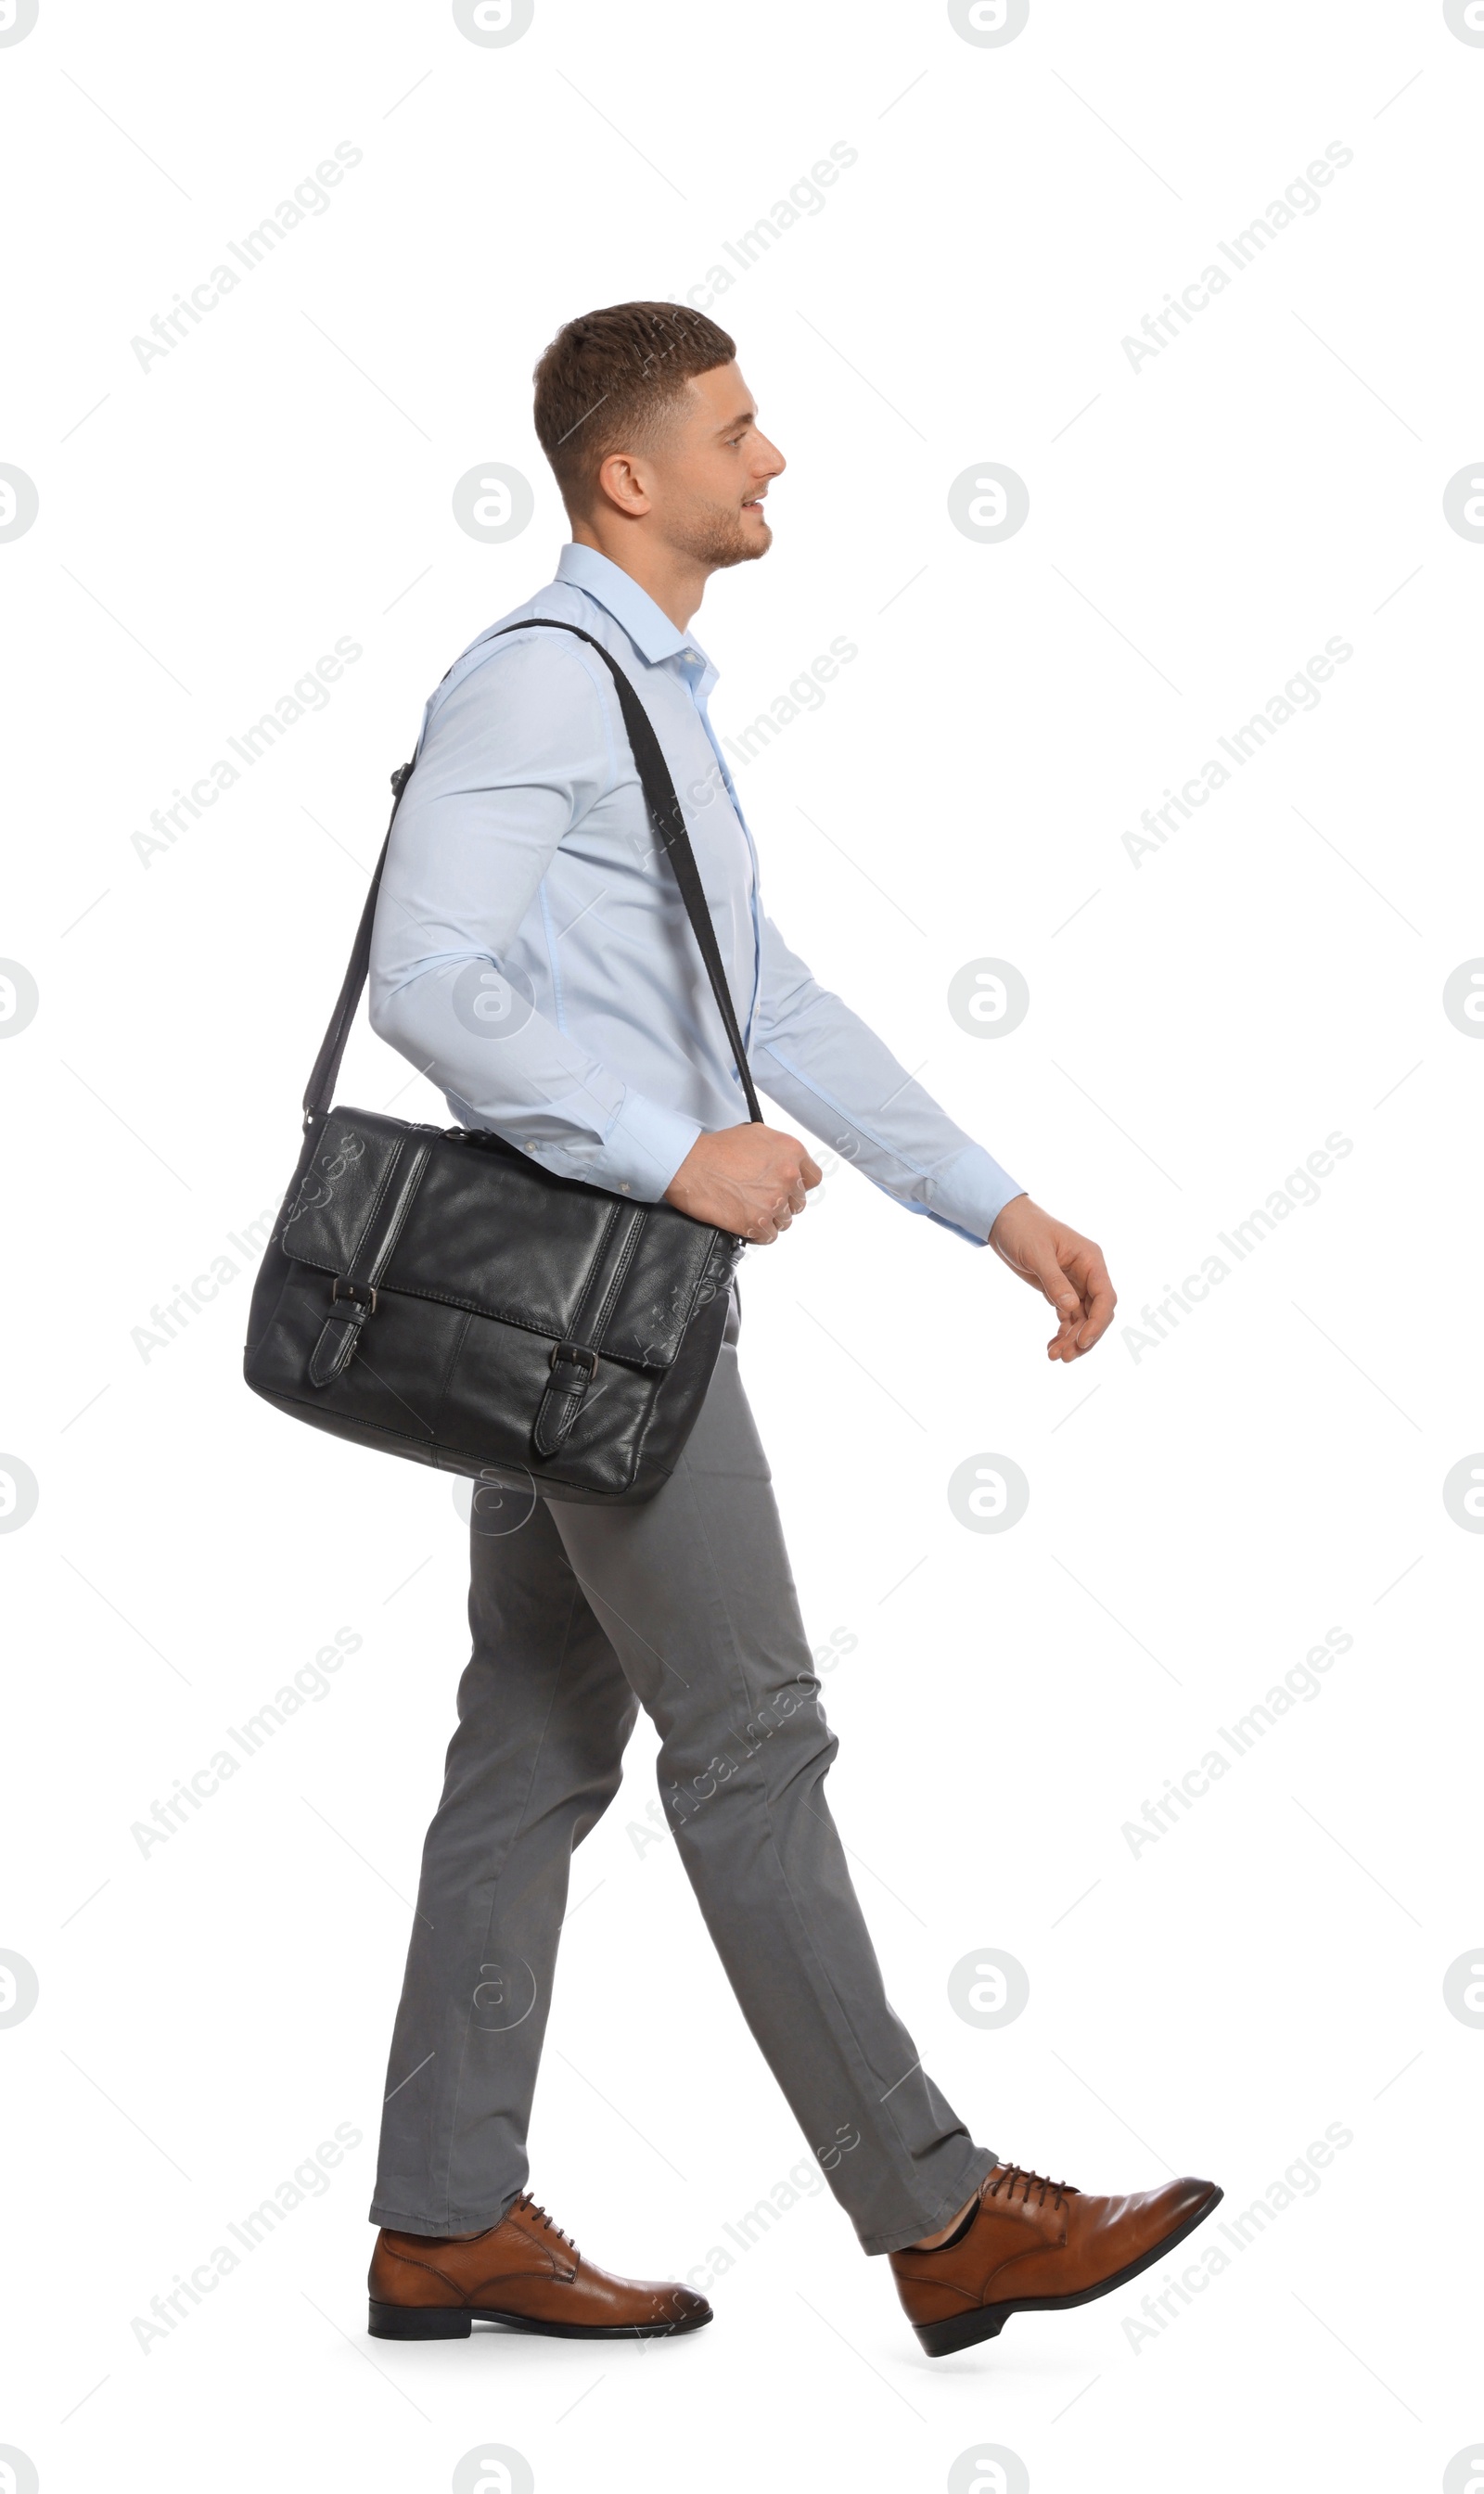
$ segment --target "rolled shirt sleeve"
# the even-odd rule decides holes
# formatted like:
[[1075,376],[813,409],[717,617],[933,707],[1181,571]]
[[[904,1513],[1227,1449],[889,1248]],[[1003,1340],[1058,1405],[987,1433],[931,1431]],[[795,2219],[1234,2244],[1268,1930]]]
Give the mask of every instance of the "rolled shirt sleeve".
[[1026,1191],[913,1080],[875,1033],[836,995],[821,987],[767,918],[762,919],[759,990],[749,1049],[755,1079],[808,1132],[854,1164],[893,1200],[983,1245],[1004,1204]]
[[[514,634],[467,673],[431,714],[392,835],[374,927],[370,973],[371,1026],[442,1089],[459,1122],[493,1129],[557,1173],[653,1201],[661,1198],[702,1129],[698,1120],[643,1094],[535,1004],[529,978],[502,967],[566,833],[614,783],[619,768],[608,713],[586,652],[561,636],[540,631],[527,641]],[[488,670],[499,666],[498,699]]]

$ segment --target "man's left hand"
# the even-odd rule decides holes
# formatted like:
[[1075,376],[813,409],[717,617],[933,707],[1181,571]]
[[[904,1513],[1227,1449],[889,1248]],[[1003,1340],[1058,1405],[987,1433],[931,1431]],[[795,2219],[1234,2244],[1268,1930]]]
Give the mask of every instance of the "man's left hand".
[[1117,1301],[1100,1247],[1034,1202],[1028,1195],[1021,1195],[1004,1206],[993,1225],[987,1241],[1004,1262],[1045,1297],[1058,1318],[1057,1331],[1046,1347],[1048,1358],[1072,1362],[1094,1347],[1110,1323]]

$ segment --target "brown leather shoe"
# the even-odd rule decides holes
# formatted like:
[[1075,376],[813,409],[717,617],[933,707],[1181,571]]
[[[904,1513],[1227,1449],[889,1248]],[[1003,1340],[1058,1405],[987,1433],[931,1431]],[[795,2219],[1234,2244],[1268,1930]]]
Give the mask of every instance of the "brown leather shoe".
[[1182,2241],[1220,2204],[1224,2192],[1210,2181],[1184,2177],[1149,2193],[1113,2197],[1089,2195],[1018,2167],[1001,2164],[982,2183],[975,2212],[960,2239],[934,2252],[907,2249],[889,2255],[902,2303],[928,2356],[943,2356],[997,2335],[1013,2312],[1067,2309],[1089,2301],[1127,2282]]
[[573,2241],[525,2192],[500,2224],[469,2236],[444,2238],[382,2229],[375,2245],[369,2276],[371,2335],[402,2339],[469,2337],[475,2319],[531,2333],[582,2338],[656,2337],[689,2331],[712,2320],[712,2308],[703,2296],[678,2284],[637,2282],[609,2274],[580,2255]]

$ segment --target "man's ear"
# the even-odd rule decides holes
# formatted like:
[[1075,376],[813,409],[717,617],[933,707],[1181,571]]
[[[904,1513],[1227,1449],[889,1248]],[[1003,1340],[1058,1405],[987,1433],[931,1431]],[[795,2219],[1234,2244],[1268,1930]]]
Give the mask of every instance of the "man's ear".
[[609,502],[625,516],[643,516],[651,507],[651,498],[631,453],[614,452],[601,462],[595,480],[598,490]]

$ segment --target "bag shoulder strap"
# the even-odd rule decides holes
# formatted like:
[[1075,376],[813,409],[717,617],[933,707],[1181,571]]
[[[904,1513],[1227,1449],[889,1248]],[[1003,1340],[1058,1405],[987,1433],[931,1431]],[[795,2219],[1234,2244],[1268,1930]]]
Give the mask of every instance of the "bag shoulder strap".
[[[577,626],[545,618],[532,618],[494,634],[541,627],[567,631],[595,649],[612,675],[651,824],[675,876],[734,1057],[751,1121],[762,1123],[763,1119],[690,838],[655,730],[628,677],[598,639]],[[346,975],[304,1096],[304,1127],[308,1131],[328,1113],[350,1028],[368,976],[374,920],[393,826],[414,765],[409,761],[392,774],[394,805],[355,936]]]

